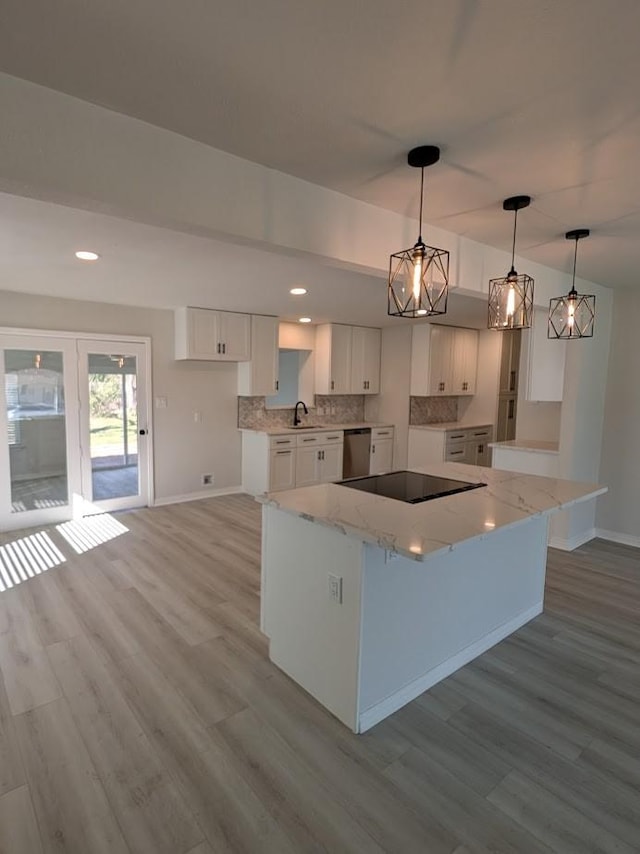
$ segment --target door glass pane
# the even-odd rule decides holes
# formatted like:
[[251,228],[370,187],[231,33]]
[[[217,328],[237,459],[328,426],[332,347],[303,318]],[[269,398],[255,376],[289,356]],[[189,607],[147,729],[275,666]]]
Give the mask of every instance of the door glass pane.
[[66,436],[63,371],[63,353],[54,351],[7,349],[5,353],[5,390],[7,413],[12,509],[13,513],[64,505],[68,503]]
[[88,354],[89,378],[90,447],[93,495],[93,501],[137,495],[139,491],[138,464],[138,448],[136,357],[119,354]]

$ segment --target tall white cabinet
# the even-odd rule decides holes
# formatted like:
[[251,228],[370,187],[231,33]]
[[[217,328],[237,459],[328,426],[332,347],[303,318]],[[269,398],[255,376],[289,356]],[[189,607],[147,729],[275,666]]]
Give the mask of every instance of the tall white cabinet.
[[535,308],[532,327],[522,331],[522,351],[520,357],[520,380],[522,384],[521,393],[524,399],[531,401],[562,401],[563,397],[566,348],[567,344],[566,340],[549,339],[547,334],[548,320],[547,310]]
[[251,360],[238,364],[238,394],[246,396],[257,395],[266,396],[273,395],[277,392],[278,378],[278,360],[279,318],[271,316],[251,315]]

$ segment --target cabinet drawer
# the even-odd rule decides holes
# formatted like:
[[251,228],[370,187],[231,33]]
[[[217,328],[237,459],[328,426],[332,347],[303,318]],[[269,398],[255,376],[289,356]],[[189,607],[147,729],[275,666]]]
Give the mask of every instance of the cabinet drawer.
[[466,444],[462,444],[459,446],[454,446],[446,449],[445,454],[445,461],[461,462],[465,462],[467,458],[467,448]]
[[306,433],[296,436],[297,444],[298,447],[308,447],[314,445],[321,445],[341,443],[343,442],[343,432],[338,430],[334,431],[319,433]]
[[382,427],[380,428],[372,428],[371,435],[372,440],[376,439],[393,438],[394,436],[394,427]]
[[321,438],[322,434],[315,434],[303,433],[295,437],[297,446],[300,447],[307,447],[312,445],[316,445],[321,443]]
[[278,449],[291,448],[296,446],[296,436],[271,436],[270,439],[270,449]]
[[493,431],[492,427],[485,427],[483,428],[479,428],[469,431],[470,438],[480,441],[490,441],[492,437]]
[[332,432],[319,435],[322,444],[332,444],[343,443],[344,439],[344,433],[341,431]]
[[468,431],[462,430],[458,430],[454,431],[446,432],[446,443],[447,447],[459,444],[468,441],[470,437]]

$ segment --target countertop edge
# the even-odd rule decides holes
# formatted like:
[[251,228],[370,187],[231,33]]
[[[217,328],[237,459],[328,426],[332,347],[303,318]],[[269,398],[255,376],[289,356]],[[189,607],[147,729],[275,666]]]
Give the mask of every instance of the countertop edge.
[[256,501],[266,506],[271,506],[288,514],[302,518],[309,522],[333,529],[359,540],[418,562],[425,563],[432,557],[453,551],[462,545],[489,537],[498,531],[502,531],[522,525],[534,518],[546,517],[556,512],[567,509],[575,505],[595,498],[609,491],[607,486],[600,486],[590,493],[564,502],[547,509],[529,513],[526,517],[501,525],[495,530],[482,531],[452,543],[444,543],[441,548],[436,548],[420,555],[398,546],[395,542],[382,536],[376,536],[367,531],[345,522],[319,517],[304,511],[282,506],[278,503],[277,494],[263,494],[254,497]]

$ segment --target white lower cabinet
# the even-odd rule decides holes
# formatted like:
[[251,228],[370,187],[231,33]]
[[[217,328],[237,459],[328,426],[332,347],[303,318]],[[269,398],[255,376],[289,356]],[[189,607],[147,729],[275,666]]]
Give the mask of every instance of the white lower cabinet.
[[491,466],[489,443],[493,440],[493,425],[481,425],[476,427],[466,427],[454,430],[422,429],[418,427],[409,427],[409,438],[408,461],[410,467],[427,465],[443,461],[464,463],[481,466]]
[[314,445],[300,447],[296,449],[295,477],[295,483],[296,487],[302,487],[316,484],[320,482],[319,461],[319,448]]
[[296,471],[296,487],[308,486],[317,484],[334,482],[342,479],[343,459],[343,434],[340,430],[335,433],[301,437],[297,448]]
[[370,467],[369,472],[370,475],[376,475],[393,471],[394,427],[386,427],[384,428],[373,428],[371,435]]
[[244,491],[256,495],[269,492],[342,480],[344,435],[342,430],[329,430],[317,433],[305,431],[272,436],[261,432],[245,430],[242,439],[242,486]]
[[269,491],[276,491],[294,488],[296,484],[296,448],[287,448],[285,449],[272,449],[270,453],[269,480]]

